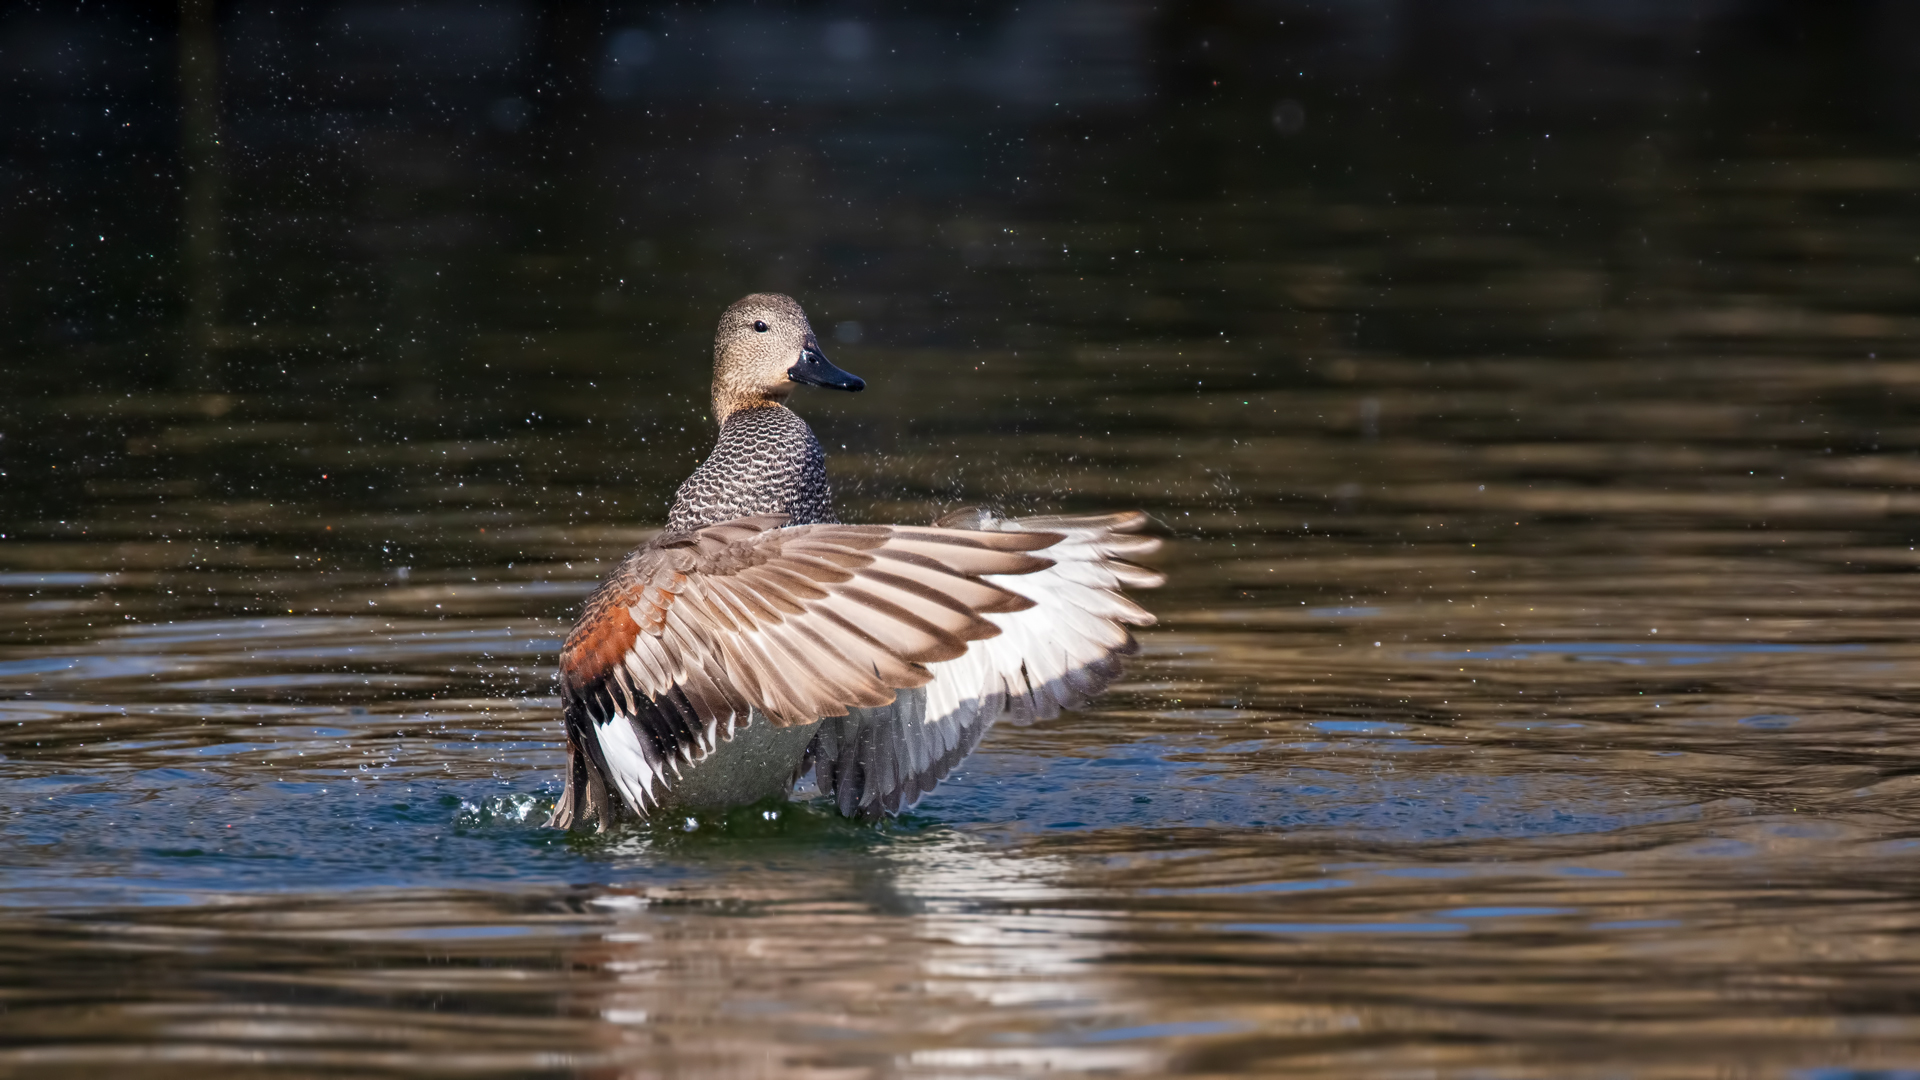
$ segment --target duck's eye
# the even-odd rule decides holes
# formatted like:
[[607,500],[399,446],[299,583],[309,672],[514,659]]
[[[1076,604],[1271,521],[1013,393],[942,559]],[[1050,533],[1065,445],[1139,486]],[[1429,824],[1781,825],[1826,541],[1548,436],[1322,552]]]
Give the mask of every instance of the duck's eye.
[[757,332],[763,333],[768,331],[769,327],[767,323],[763,321],[757,320],[753,323],[753,329]]

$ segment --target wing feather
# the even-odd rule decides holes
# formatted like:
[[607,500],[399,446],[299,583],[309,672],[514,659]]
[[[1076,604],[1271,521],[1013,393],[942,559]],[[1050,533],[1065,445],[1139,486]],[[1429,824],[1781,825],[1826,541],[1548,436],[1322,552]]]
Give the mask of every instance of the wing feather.
[[[1143,553],[1156,542],[1063,517],[1011,523],[981,515],[974,523],[928,527],[825,524],[787,527],[779,516],[758,516],[660,538],[629,556],[587,604],[562,653],[561,686],[571,750],[567,789],[551,820],[567,825],[661,805],[682,766],[700,762],[758,712],[777,727],[855,716],[863,729],[834,745],[861,778],[853,809],[865,812],[870,802],[891,813],[933,787],[974,745],[993,715],[1044,716],[1105,684],[1099,661],[1131,641],[1119,624],[1146,625],[1152,617],[1116,593],[1120,587],[1159,580],[1152,572],[1096,553]],[[909,713],[921,718],[905,739],[881,721]],[[1007,672],[1034,666],[1035,684],[1014,689]]]
[[[1020,575],[981,574],[981,582],[1019,596],[1021,603],[1004,610],[975,609],[1000,632],[991,638],[972,641],[963,655],[926,664],[932,680],[921,690],[901,693],[892,707],[851,711],[847,717],[823,721],[812,763],[818,784],[845,813],[872,816],[899,812],[933,789],[970,753],[990,726],[1001,718],[1025,724],[1083,704],[1120,673],[1120,659],[1136,648],[1130,628],[1153,625],[1154,617],[1118,590],[1159,585],[1162,575],[1124,560],[1155,551],[1160,541],[1136,533],[1148,520],[1141,514],[1003,519],[981,510],[944,517],[939,526],[968,531],[962,536],[1022,534],[1059,538],[1044,548],[1029,548],[1052,565]],[[902,554],[916,555],[935,549],[903,547]]]

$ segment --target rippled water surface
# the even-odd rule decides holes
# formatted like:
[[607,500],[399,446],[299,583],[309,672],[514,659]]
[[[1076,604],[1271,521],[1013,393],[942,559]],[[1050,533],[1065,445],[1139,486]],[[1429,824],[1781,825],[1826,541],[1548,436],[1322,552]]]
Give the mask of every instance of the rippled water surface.
[[[254,277],[235,272],[209,378],[169,375],[181,346],[126,304],[20,330],[0,424],[0,1072],[25,1075],[612,1075],[1006,1076],[1053,1072],[1415,1076],[1880,1076],[1920,1060],[1920,752],[1915,746],[1920,260],[1912,159],[1837,137],[1721,152],[1633,134],[1485,140],[1446,162],[1304,139],[1285,152],[1238,147],[1234,113],[1174,112],[1151,129],[1062,121],[1023,136],[1048,192],[888,193],[872,222],[820,174],[734,176],[741,212],[618,226],[603,202],[642,180],[603,163],[579,202],[472,203],[491,235],[334,252],[298,236],[439,219],[380,199],[412,181],[379,180],[334,223],[271,219],[273,162],[236,164],[229,199]],[[564,761],[551,668],[576,603],[662,520],[670,491],[706,448],[704,333],[726,298],[766,285],[793,290],[867,394],[795,398],[828,447],[845,518],[918,521],[970,501],[1029,511],[1145,507],[1168,539],[1139,658],[1095,707],[1039,726],[998,728],[957,775],[897,823],[865,827],[805,801],[582,836],[542,829]],[[781,137],[843,149],[833,127]],[[559,221],[572,239],[544,247],[529,236]],[[364,279],[314,278],[316,258]]]

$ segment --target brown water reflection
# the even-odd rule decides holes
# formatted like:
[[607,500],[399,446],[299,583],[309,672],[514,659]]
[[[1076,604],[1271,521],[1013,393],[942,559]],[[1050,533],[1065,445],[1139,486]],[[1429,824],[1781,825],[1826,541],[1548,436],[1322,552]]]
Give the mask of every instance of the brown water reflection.
[[[1920,909],[1903,868],[1919,856],[1905,724],[1916,671],[1903,431],[1852,426],[1832,403],[1868,387],[1890,416],[1911,392],[1910,360],[1833,364],[1696,359],[1669,367],[1655,399],[1633,365],[1591,361],[1401,361],[1363,356],[1283,390],[1221,352],[1115,384],[1108,354],[984,355],[1003,381],[968,380],[947,354],[867,350],[877,393],[821,417],[859,516],[924,516],[958,497],[989,494],[1023,505],[1148,504],[1171,531],[1162,616],[1130,678],[1095,711],[1003,732],[905,825],[876,832],[804,808],[592,841],[538,831],[557,766],[548,666],[567,609],[645,525],[598,523],[616,488],[488,483],[493,462],[589,460],[607,445],[581,430],[506,443],[339,444],[244,397],[217,418],[164,417],[168,461],[220,456],[249,431],[301,429],[245,453],[329,459],[328,476],[402,475],[374,506],[321,495],[251,501],[103,482],[87,516],[40,522],[8,537],[7,758],[9,1067],[37,1072],[777,1074],[1028,1074],[1039,1071],[1678,1075],[1900,1065],[1918,1050],[1910,1007]],[[946,403],[931,431],[898,423],[928,400]],[[1022,402],[1061,402],[1051,423]]]

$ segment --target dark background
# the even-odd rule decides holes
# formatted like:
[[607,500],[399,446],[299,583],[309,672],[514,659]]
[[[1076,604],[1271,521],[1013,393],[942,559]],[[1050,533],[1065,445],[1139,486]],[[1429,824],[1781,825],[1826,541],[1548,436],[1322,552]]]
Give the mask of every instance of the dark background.
[[[965,343],[1041,320],[1095,336],[1243,331],[1261,324],[1258,309],[1182,318],[1181,282],[1151,283],[1008,242],[994,229],[1009,215],[1114,221],[1152,235],[1155,204],[1228,200],[1307,186],[1399,200],[1467,199],[1521,209],[1545,196],[1572,200],[1636,167],[1620,146],[1642,140],[1670,159],[1794,153],[1813,137],[1908,147],[1920,132],[1920,11],[1897,0],[1328,0],[1324,2],[880,4],[261,3],[210,4],[219,55],[220,296],[211,385],[239,389],[277,380],[258,353],[323,326],[387,357],[364,377],[416,377],[447,391],[473,356],[471,334],[584,327],[647,336],[701,332],[716,306],[750,287],[800,292],[830,323],[853,318],[882,341]],[[168,4],[10,4],[0,22],[1,361],[16,390],[88,382],[157,389],[181,379],[183,205],[191,159],[183,149],[179,10]],[[1045,261],[1106,277],[1067,313],[1009,286],[1009,274]],[[1153,235],[1154,244],[1185,243],[1204,261],[1206,237]]]
[[[1884,324],[1845,332],[1850,356],[1900,336],[1884,318],[1912,303],[1911,254],[1875,221],[1903,220],[1916,177],[1900,171],[1920,132],[1920,9],[1898,0],[1326,0],[1322,2],[880,4],[191,3],[10,4],[0,22],[0,374],[8,390],[0,462],[15,490],[14,517],[55,517],[116,485],[174,481],[153,455],[158,417],[181,413],[264,427],[222,464],[199,458],[192,483],[225,496],[286,484],[306,466],[254,450],[275,424],[327,420],[350,442],[479,437],[608,422],[641,433],[702,418],[706,338],[718,307],[750,289],[794,292],[843,360],[876,348],[1059,351],[1090,344],[1231,345],[1233,376],[1254,387],[1308,384],[1312,355],[1628,357],[1654,371],[1670,352],[1745,348],[1780,296],[1813,319],[1871,313]],[[699,436],[649,476],[624,477],[661,496],[698,451]],[[1805,214],[1842,214],[1858,227],[1839,247],[1795,224]],[[1766,348],[1801,356],[1833,345],[1773,333]],[[1818,160],[1817,175],[1780,179],[1796,160]],[[1741,310],[1696,318],[1704,296]]]

